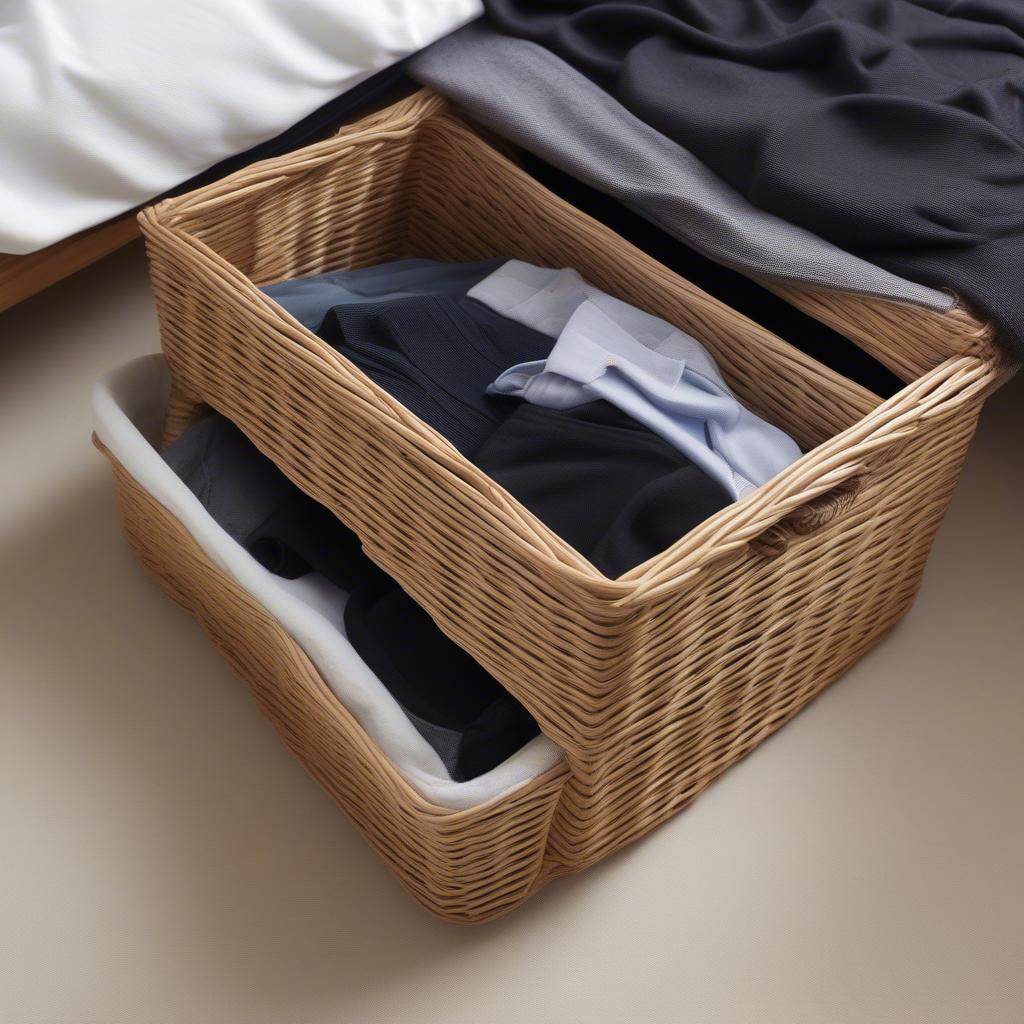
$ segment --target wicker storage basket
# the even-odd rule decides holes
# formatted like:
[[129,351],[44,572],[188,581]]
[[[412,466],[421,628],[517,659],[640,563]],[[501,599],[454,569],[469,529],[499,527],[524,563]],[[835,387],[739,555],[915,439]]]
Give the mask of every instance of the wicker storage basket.
[[[175,381],[166,434],[176,436],[204,402],[233,419],[295,482],[358,532],[368,553],[426,607],[438,624],[517,696],[566,755],[568,768],[508,798],[508,806],[447,814],[412,801],[336,709],[328,714],[310,664],[273,622],[259,616],[123,474],[120,481],[126,528],[143,559],[204,622],[301,758],[357,821],[417,898],[442,916],[469,921],[497,916],[557,874],[586,867],[655,827],[804,706],[877,641],[909,607],[985,398],[1004,373],[989,329],[961,310],[947,316],[874,300],[780,287],[791,300],[838,327],[898,372],[908,385],[885,403],[674,275],[608,230],[547,192],[459,120],[438,97],[422,92],[304,151],[256,165],[212,186],[145,210],[140,219],[148,244],[165,352]],[[607,579],[440,437],[261,293],[256,285],[413,255],[460,260],[505,255],[548,266],[573,266],[598,287],[681,327],[703,342],[742,401],[793,436],[808,453],[769,484],[718,513],[666,551],[614,581]]]
[[258,703],[275,725],[288,747],[347,813],[416,899],[437,915],[454,920],[478,920],[497,916],[528,897],[540,878],[549,827],[567,772],[563,764],[501,798],[467,810],[456,811],[433,806],[413,790],[328,688],[304,652],[266,611],[212,562],[184,527],[123,468],[99,440],[95,442],[113,465],[124,531],[139,560],[178,604],[194,615],[237,673],[249,684]]

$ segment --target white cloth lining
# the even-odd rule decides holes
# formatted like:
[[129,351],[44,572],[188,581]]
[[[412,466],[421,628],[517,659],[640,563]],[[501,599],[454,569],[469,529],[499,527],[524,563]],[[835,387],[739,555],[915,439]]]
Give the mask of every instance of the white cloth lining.
[[169,388],[169,375],[162,355],[140,357],[95,384],[92,397],[94,425],[98,437],[133,478],[183,525],[212,562],[264,607],[299,644],[333,692],[399,772],[424,799],[440,807],[456,810],[477,806],[512,791],[557,765],[563,754],[549,738],[540,735],[492,771],[466,782],[452,782],[439,758],[380,681],[361,660],[339,627],[342,606],[336,598],[340,591],[323,578],[316,576],[289,582],[271,574],[225,532],[165,462],[154,446],[161,429]]

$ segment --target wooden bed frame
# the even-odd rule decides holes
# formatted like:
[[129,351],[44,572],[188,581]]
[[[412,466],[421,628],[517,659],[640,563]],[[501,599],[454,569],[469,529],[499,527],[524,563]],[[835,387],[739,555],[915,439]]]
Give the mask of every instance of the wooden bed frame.
[[23,255],[0,255],[0,313],[125,245],[138,236],[137,211],[133,211],[76,234],[41,250]]

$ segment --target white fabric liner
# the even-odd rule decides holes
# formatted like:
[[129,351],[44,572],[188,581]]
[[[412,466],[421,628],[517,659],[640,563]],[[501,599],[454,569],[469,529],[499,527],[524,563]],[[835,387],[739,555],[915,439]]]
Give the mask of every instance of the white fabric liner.
[[218,525],[201,503],[162,458],[154,445],[161,433],[169,388],[169,376],[163,356],[157,354],[134,360],[95,384],[92,397],[94,424],[97,435],[130,475],[183,525],[211,561],[261,604],[303,649],[328,686],[412,787],[432,804],[456,810],[477,806],[516,788],[556,766],[563,757],[558,747],[543,734],[533,739],[509,759],[480,777],[461,783],[452,781],[435,751],[419,733],[384,686],[360,658],[343,633],[337,589],[321,576],[287,582],[267,571]]
[[0,94],[3,110],[0,138],[0,253],[27,254],[142,204],[227,158],[273,138],[365,78],[429,44],[480,14],[481,0],[191,0],[186,4],[139,0],[8,0],[0,5]]

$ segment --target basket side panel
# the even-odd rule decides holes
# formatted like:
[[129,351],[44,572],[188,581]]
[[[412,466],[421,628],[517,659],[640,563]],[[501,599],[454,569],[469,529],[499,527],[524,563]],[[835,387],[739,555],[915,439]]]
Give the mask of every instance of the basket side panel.
[[559,808],[551,840],[554,861],[577,868],[596,862],[612,850],[639,837],[691,801],[727,767],[752,750],[863,656],[907,612],[920,586],[926,560],[961,469],[981,405],[980,400],[946,417],[865,470],[865,485],[848,511],[822,532],[795,540],[784,553],[771,559],[749,551],[709,569],[684,590],[658,598],[636,624],[631,668],[625,673],[627,683],[601,720],[602,743],[595,742],[590,763],[577,763]]

